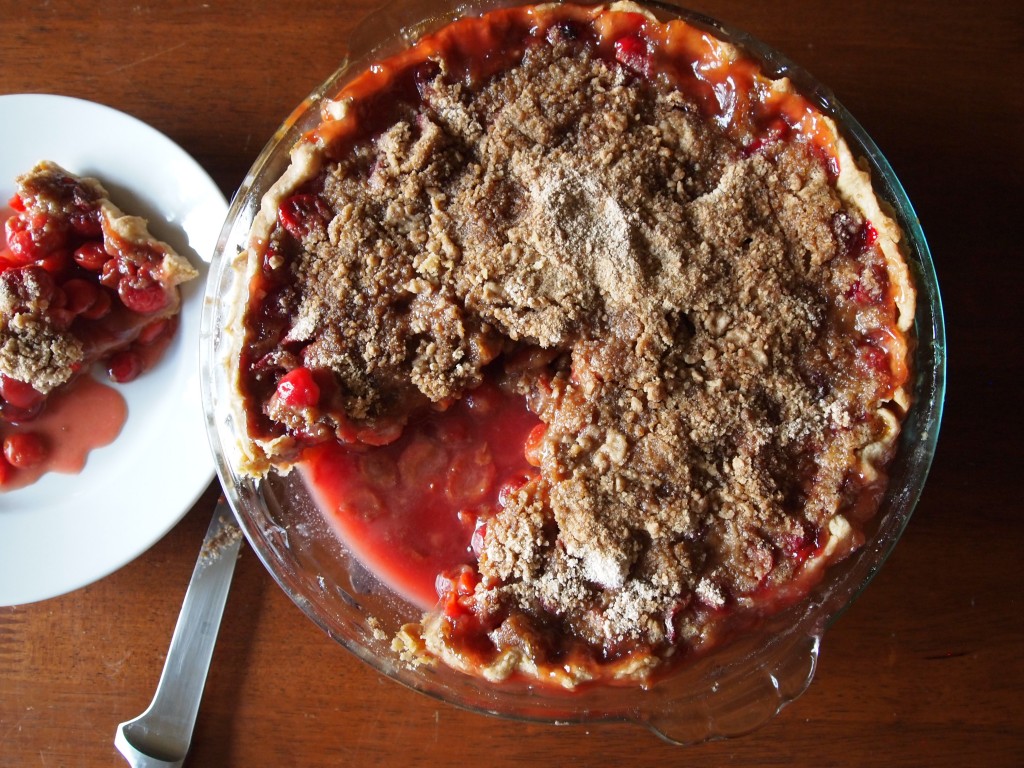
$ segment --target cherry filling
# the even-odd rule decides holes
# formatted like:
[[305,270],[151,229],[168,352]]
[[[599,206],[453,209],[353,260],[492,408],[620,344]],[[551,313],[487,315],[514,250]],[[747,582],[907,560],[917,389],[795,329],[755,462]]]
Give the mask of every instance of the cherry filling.
[[[535,481],[547,427],[492,379],[441,410],[433,410],[397,386],[384,422],[349,420],[347,396],[328,370],[310,370],[298,335],[288,336],[301,298],[292,269],[304,240],[317,239],[334,215],[322,192],[322,178],[313,178],[283,200],[259,270],[249,286],[252,299],[240,365],[240,388],[247,401],[250,435],[268,438],[285,461],[296,459],[311,494],[350,551],[379,581],[425,610],[437,609],[457,653],[475,655],[478,666],[486,666],[501,649],[521,645],[545,673],[658,650],[619,639],[591,648],[545,604],[538,616],[516,608],[491,610],[480,597],[480,574],[475,564],[487,540],[493,547],[500,531],[495,522],[516,489],[526,484],[542,495],[545,484]],[[458,21],[351,81],[335,99],[350,103],[342,117],[328,118],[304,139],[320,143],[327,159],[344,156],[356,142],[370,141],[403,110],[424,100],[439,75],[472,87],[523,57],[532,45],[563,44],[572,56],[586,53],[621,71],[641,87],[676,87],[731,140],[731,150],[744,157],[760,153],[771,161],[785,144],[801,143],[833,180],[840,174],[834,134],[811,103],[795,93],[770,87],[755,63],[697,29],[681,23],[656,24],[641,14],[599,12],[579,6],[500,9],[481,18]],[[887,330],[870,334],[861,328],[895,329],[893,291],[873,224],[841,212],[832,222],[837,289],[830,309],[850,331],[837,353],[878,386],[872,404],[897,388],[906,379],[899,337]],[[735,596],[712,585],[679,595],[665,615],[668,643],[682,642],[682,614],[700,614],[690,622],[707,630],[697,643],[711,645],[720,624],[750,620],[759,611],[800,597],[821,571],[804,565],[822,556],[828,531],[810,523],[793,527],[740,559],[758,586],[745,594],[751,613],[731,612]],[[794,467],[796,481],[784,489],[793,506],[802,506],[817,467]],[[574,386],[591,373],[582,368],[564,372]],[[807,376],[823,394],[831,382]],[[539,379],[529,381],[539,392],[546,385]],[[877,503],[868,490],[864,508]]]
[[[6,219],[5,228],[7,247],[0,249],[0,278],[8,282],[21,280],[18,271],[26,269],[44,273],[45,296],[39,297],[48,303],[49,320],[58,330],[68,330],[100,347],[116,344],[120,337],[135,336],[139,323],[121,316],[90,329],[89,321],[106,319],[118,305],[138,315],[152,315],[167,309],[174,297],[160,279],[162,254],[144,250],[109,231],[104,235],[101,212],[94,201],[83,201],[77,196],[63,217],[31,212],[16,194],[9,202],[14,213]],[[23,411],[25,396],[7,390],[18,385],[9,385],[0,390],[4,403]],[[125,365],[119,365],[118,381],[129,381],[141,372],[141,366],[129,377]],[[21,412],[19,419],[24,421],[26,414]],[[156,339],[150,333],[149,344]],[[124,315],[123,309],[114,315]]]
[[383,447],[346,446],[331,440],[306,450],[299,465],[307,486],[347,547],[371,573],[399,594],[426,610],[435,606],[441,593],[449,602],[452,583],[465,589],[476,576],[472,567],[461,577],[461,566],[475,563],[487,521],[500,512],[509,493],[536,475],[523,450],[538,421],[520,397],[505,393],[493,383],[486,383],[442,412],[428,412],[410,421],[398,439]]

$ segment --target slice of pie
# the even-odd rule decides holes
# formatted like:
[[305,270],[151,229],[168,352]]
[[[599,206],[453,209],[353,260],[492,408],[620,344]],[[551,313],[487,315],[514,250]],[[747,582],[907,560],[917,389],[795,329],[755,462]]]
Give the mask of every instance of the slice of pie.
[[[410,662],[438,661],[494,681],[518,676],[569,687],[591,680],[647,680],[670,662],[714,646],[730,629],[801,598],[832,563],[863,543],[862,524],[875,513],[908,401],[908,348],[915,298],[895,226],[831,120],[783,79],[771,79],[743,52],[680,20],[659,21],[636,5],[588,6],[557,4],[503,9],[455,21],[353,79],[324,106],[322,123],[294,147],[291,166],[266,196],[244,255],[247,287],[235,361],[239,403],[247,424],[245,469],[255,475],[300,465],[330,517],[371,570],[411,599],[426,594],[396,562],[431,566],[442,545],[433,522],[440,510],[465,522],[461,555],[437,573],[438,600],[396,638],[396,647]],[[477,406],[479,393],[496,391],[530,409],[537,427],[494,428],[505,407]],[[507,441],[519,441],[523,466],[493,457]],[[382,541],[404,553],[386,561]]]
[[113,378],[124,382],[139,374],[147,358],[135,352],[138,346],[152,344],[172,333],[181,301],[177,286],[198,274],[186,259],[148,232],[146,220],[124,214],[109,200],[106,190],[94,179],[78,177],[51,162],[44,161],[17,179],[17,192],[9,203],[15,213],[5,222],[6,248],[0,251],[0,415],[5,421],[23,422],[39,414],[47,397],[98,361],[108,361]]

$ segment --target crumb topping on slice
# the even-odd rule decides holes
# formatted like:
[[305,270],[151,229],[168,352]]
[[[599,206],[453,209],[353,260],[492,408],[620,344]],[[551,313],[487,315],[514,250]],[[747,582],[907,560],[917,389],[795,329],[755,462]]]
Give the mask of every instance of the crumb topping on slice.
[[94,360],[130,345],[145,325],[176,315],[181,301],[176,286],[198,275],[188,261],[149,233],[146,220],[125,214],[108,199],[106,189],[95,179],[78,177],[51,161],[43,161],[17,179],[17,210],[7,223],[8,249],[0,252],[0,374],[32,387],[41,396],[68,382]]
[[16,380],[31,384],[38,392],[45,394],[70,379],[81,364],[84,355],[81,342],[67,330],[60,330],[47,320],[55,286],[48,273],[38,267],[0,272],[0,372]]

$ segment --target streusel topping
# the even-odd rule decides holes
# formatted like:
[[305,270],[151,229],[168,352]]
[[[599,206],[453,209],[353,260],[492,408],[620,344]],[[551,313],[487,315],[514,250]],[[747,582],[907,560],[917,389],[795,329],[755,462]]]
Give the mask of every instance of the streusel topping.
[[70,333],[56,328],[47,320],[53,281],[45,271],[32,269],[0,273],[0,371],[20,381],[31,382],[37,390],[44,394],[68,380],[83,359],[82,343]]
[[[793,578],[811,550],[833,555],[855,545],[856,533],[844,517],[864,485],[864,448],[891,440],[900,410],[879,417],[878,407],[894,395],[893,364],[867,340],[896,325],[885,255],[869,245],[871,224],[839,193],[830,167],[807,141],[779,141],[755,147],[713,122],[683,92],[603,57],[555,28],[547,45],[527,46],[521,60],[475,87],[449,76],[444,63],[418,81],[418,101],[401,106],[393,122],[331,159],[307,188],[301,226],[278,226],[270,237],[269,260],[289,275],[275,301],[292,319],[279,340],[249,340],[261,365],[330,371],[337,383],[333,404],[295,411],[270,398],[255,422],[287,463],[295,436],[335,434],[352,425],[401,424],[414,409],[442,405],[471,391],[497,364],[547,427],[538,451],[540,476],[514,493],[488,525],[479,558],[476,612],[498,652],[517,649],[484,671],[493,678],[524,671],[544,655],[530,633],[553,628],[613,655],[709,642],[710,614]],[[470,666],[451,625],[435,614],[401,640],[407,649],[436,655],[459,667]],[[525,349],[533,363],[516,367]]]

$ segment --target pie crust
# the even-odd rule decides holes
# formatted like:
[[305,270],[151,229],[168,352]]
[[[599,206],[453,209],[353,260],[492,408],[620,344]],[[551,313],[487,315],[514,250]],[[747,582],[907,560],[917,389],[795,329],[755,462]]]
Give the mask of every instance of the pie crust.
[[570,688],[589,681],[647,681],[674,661],[711,648],[736,629],[801,598],[830,565],[863,543],[863,525],[876,511],[909,398],[909,353],[915,298],[899,234],[832,120],[782,79],[771,79],[742,51],[680,20],[660,21],[637,5],[610,6],[543,5],[504,9],[457,20],[354,78],[323,107],[323,122],[295,145],[290,166],[264,198],[239,264],[250,294],[240,299],[234,363],[239,407],[247,427],[242,470],[255,476],[290,469],[309,447],[335,440],[361,452],[395,439],[415,413],[443,409],[490,380],[523,397],[545,427],[531,452],[538,474],[493,507],[474,565],[443,578],[439,606],[400,632],[394,647],[410,664],[442,662],[492,681],[520,677]]

